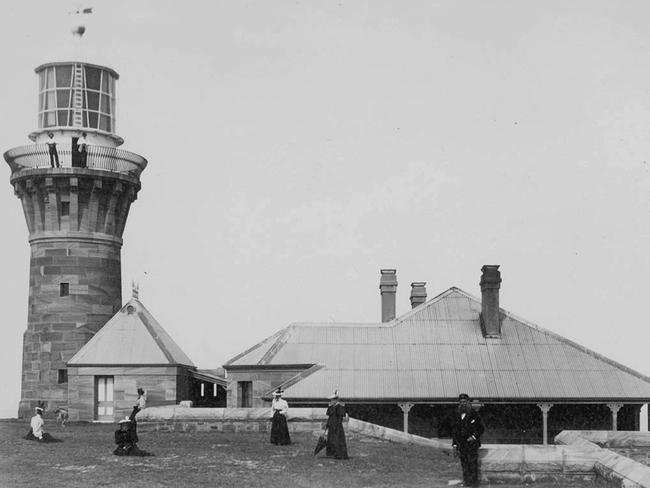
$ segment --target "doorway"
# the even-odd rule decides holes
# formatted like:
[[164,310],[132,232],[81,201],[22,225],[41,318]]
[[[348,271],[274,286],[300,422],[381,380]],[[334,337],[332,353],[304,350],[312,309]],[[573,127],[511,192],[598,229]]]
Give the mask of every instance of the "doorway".
[[96,400],[95,404],[96,412],[96,420],[101,421],[114,421],[114,397],[113,393],[114,383],[114,376],[97,376],[95,379],[95,396]]

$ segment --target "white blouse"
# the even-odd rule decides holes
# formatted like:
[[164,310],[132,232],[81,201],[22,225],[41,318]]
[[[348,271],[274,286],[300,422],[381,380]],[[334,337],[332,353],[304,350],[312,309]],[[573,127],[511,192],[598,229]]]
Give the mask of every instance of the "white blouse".
[[272,416],[276,410],[279,410],[281,414],[285,415],[285,417],[288,413],[289,407],[287,402],[281,398],[277,399],[274,398],[272,401],[271,412]]
[[43,438],[43,433],[44,421],[40,415],[36,415],[31,418],[30,427],[31,425],[33,435],[39,439]]

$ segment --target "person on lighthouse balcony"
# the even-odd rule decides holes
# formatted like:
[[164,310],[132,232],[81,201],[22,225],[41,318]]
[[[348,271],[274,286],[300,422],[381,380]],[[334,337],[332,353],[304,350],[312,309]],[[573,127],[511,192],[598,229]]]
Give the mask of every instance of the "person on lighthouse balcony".
[[47,137],[49,138],[46,142],[48,149],[49,156],[51,167],[54,168],[56,162],[56,168],[60,167],[59,157],[57,149],[57,145],[54,139],[54,134],[50,132]]
[[270,442],[275,445],[287,445],[291,444],[287,421],[287,416],[289,408],[288,404],[282,397],[283,391],[279,387],[273,394],[272,407],[271,405],[272,420]]

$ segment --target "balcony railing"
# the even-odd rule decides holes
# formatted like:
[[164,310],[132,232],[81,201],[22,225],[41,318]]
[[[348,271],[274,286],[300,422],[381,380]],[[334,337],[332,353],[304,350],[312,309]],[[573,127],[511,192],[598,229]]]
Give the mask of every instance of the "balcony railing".
[[[127,174],[138,177],[147,165],[147,160],[140,155],[112,147],[87,145],[87,153],[84,161],[83,156],[76,148],[73,155],[72,144],[56,144],[59,163],[62,168],[72,167],[87,168]],[[48,146],[44,144],[36,144],[10,149],[3,154],[13,173],[26,170],[52,167]]]

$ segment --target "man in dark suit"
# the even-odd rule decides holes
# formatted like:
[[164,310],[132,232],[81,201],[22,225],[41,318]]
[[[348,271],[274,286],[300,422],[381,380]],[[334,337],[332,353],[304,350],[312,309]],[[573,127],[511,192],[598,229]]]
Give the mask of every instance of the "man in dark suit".
[[480,445],[480,438],[484,430],[483,424],[477,412],[472,409],[469,396],[463,393],[459,395],[459,405],[452,429],[452,445],[454,449],[454,456],[460,455],[460,459],[463,472],[463,478],[464,486],[478,486],[479,481],[478,472],[478,452]]

